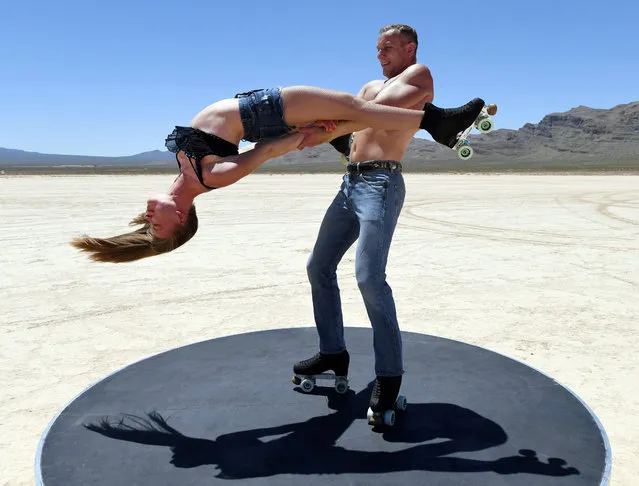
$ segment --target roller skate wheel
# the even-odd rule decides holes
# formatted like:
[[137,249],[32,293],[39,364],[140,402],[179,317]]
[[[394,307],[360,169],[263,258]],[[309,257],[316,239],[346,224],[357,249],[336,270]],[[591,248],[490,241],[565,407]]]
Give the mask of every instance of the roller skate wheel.
[[497,112],[497,105],[495,104],[488,104],[486,108],[488,114],[492,116],[494,116]]
[[401,395],[397,398],[395,406],[397,410],[404,411],[406,410],[407,406],[407,400],[405,396]]
[[335,390],[340,394],[345,394],[348,390],[348,382],[346,379],[342,378],[338,378],[335,382]]
[[481,132],[482,133],[489,133],[493,130],[494,126],[493,121],[490,117],[483,117],[485,118],[481,118],[477,121],[476,126],[477,130]]
[[396,415],[394,410],[387,410],[383,415],[379,413],[374,413],[369,406],[367,413],[367,419],[369,424],[374,426],[379,425],[383,422],[384,425],[389,426],[394,426],[395,422]]
[[312,391],[315,385],[313,381],[310,379],[305,379],[301,381],[301,387],[304,392],[308,393]]
[[301,379],[297,376],[293,376],[292,379],[293,384],[298,385],[302,384],[301,383]]
[[465,143],[458,147],[457,152],[458,158],[461,160],[466,160],[470,159],[473,155],[474,151],[468,143]]
[[389,410],[384,413],[384,424],[388,426],[393,426],[395,422],[395,411],[393,410]]

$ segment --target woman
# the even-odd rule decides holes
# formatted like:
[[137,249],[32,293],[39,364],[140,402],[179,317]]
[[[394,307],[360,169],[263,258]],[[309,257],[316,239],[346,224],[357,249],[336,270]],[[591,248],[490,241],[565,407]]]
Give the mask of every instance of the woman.
[[[113,262],[127,262],[171,251],[187,242],[197,231],[198,221],[193,200],[200,194],[235,183],[256,169],[266,161],[296,149],[305,137],[296,130],[316,123],[331,132],[337,121],[354,121],[373,128],[395,130],[426,129],[438,143],[453,147],[458,134],[473,123],[485,104],[478,97],[460,108],[443,109],[426,102],[423,111],[406,109],[376,104],[343,92],[307,86],[296,86],[249,91],[212,104],[196,115],[189,127],[178,126],[166,139],[166,148],[175,154],[180,172],[167,193],[148,199],[146,212],[136,217],[130,224],[141,226],[136,231],[109,238],[93,238],[85,235],[71,240],[74,247],[90,253],[90,258],[96,261]],[[238,146],[241,139],[257,143],[247,150],[239,151]]]

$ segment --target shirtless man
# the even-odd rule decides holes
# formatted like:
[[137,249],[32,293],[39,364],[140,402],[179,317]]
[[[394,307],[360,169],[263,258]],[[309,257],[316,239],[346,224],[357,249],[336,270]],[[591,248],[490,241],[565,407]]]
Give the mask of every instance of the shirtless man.
[[[403,374],[402,343],[392,291],[386,281],[385,269],[392,238],[405,196],[401,160],[409,143],[418,129],[388,130],[367,127],[354,122],[344,122],[328,133],[320,128],[303,129],[306,138],[298,148],[313,146],[328,141],[351,158],[342,185],[323,219],[317,240],[307,263],[307,272],[311,286],[315,321],[319,337],[319,354],[293,365],[295,375],[315,375],[331,369],[339,376],[347,376],[349,357],[344,337],[340,295],[336,275],[337,265],[350,246],[358,239],[356,258],[356,277],[373,330],[376,378],[370,401],[370,411],[379,417],[384,411],[392,409],[400,388]],[[417,110],[433,100],[433,82],[429,68],[416,62],[417,34],[410,26],[394,24],[381,28],[377,44],[377,56],[386,80],[374,80],[363,86],[358,97],[380,104]],[[351,132],[355,132],[350,149],[348,142]]]

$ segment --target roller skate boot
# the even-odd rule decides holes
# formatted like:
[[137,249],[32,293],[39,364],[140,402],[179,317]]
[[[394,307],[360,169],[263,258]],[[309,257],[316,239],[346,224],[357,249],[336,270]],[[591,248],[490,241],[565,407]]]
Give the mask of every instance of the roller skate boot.
[[[294,374],[292,381],[295,385],[299,385],[305,393],[309,393],[314,389],[316,380],[321,379],[334,381],[334,387],[338,394],[345,394],[348,390],[348,370],[350,359],[348,352],[346,350],[335,354],[328,354],[318,353],[309,359],[298,362],[293,368]],[[325,372],[332,369],[333,373],[327,373]]]
[[375,426],[382,425],[392,426],[395,424],[396,410],[403,411],[407,408],[407,402],[406,397],[402,395],[398,395],[401,386],[402,376],[387,377],[381,376],[376,377],[371,395],[369,407],[367,414],[368,423]]
[[426,130],[433,138],[437,142],[450,148],[455,147],[460,132],[464,132],[467,128],[472,126],[484,108],[485,102],[480,98],[476,98],[461,107],[446,109],[440,108],[430,103],[425,104],[423,110],[425,112],[421,123],[420,128]]

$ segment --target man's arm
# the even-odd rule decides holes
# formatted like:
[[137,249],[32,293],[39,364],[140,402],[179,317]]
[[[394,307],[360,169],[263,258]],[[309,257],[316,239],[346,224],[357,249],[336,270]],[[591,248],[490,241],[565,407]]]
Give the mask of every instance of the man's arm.
[[[386,87],[371,101],[378,104],[407,108],[421,103],[431,102],[433,98],[433,80],[430,71],[425,65],[416,64],[410,66]],[[300,145],[300,149],[328,142],[335,141],[334,146],[338,151],[345,153],[338,148],[345,145],[347,138],[351,133],[365,129],[369,127],[358,122],[348,121],[339,123],[336,129],[331,132],[323,132],[313,128],[299,130],[306,134],[304,142]],[[357,96],[363,98],[367,87],[372,83],[367,83]],[[342,137],[340,142],[335,140]]]
[[293,133],[277,139],[263,143],[259,143],[243,148],[238,155],[226,157],[214,163],[202,171],[205,184],[212,187],[219,188],[231,185],[254,171],[266,161],[283,155],[296,149],[299,144],[303,139],[303,134],[299,133]]
[[419,64],[410,66],[376,96],[373,102],[379,104],[404,108],[409,108],[421,103],[432,102],[433,98],[433,80],[430,71],[425,65]]
[[[376,97],[370,101],[379,104],[404,108],[408,108],[421,103],[431,102],[433,98],[433,80],[430,71],[425,65],[420,64],[416,64],[409,67],[403,72],[390,84],[378,93]],[[367,126],[357,122],[340,122],[337,127],[330,135],[337,137],[367,128]],[[371,83],[367,83],[357,96],[363,98],[367,87]]]

